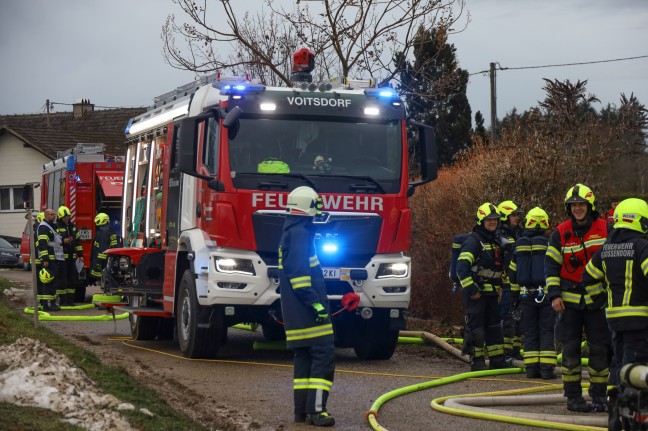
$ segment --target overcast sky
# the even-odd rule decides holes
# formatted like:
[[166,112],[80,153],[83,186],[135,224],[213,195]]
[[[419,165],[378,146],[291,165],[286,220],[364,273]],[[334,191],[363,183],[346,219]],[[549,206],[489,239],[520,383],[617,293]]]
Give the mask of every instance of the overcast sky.
[[[2,60],[0,86],[0,114],[26,114],[43,112],[46,99],[63,104],[84,98],[99,106],[112,107],[151,106],[154,97],[193,80],[195,76],[190,72],[173,69],[163,61],[161,28],[170,12],[180,14],[171,0],[112,0],[106,1],[68,0],[0,0],[0,56]],[[473,73],[488,69],[490,62],[497,62],[503,68],[539,66],[607,60],[648,55],[648,0],[466,0],[472,21],[464,32],[451,36],[449,41],[455,45],[461,67]],[[618,104],[621,93],[634,93],[642,104],[648,105],[648,58],[577,66],[497,71],[497,111],[500,118],[515,107],[520,111],[528,109],[544,98],[542,78],[579,80],[588,80],[588,90],[600,99],[597,110],[609,103]],[[490,94],[488,74],[475,74],[470,77],[468,96],[474,114],[479,109],[490,125]],[[55,104],[55,111],[71,110],[69,106]],[[261,0],[246,0],[249,5],[261,4]]]

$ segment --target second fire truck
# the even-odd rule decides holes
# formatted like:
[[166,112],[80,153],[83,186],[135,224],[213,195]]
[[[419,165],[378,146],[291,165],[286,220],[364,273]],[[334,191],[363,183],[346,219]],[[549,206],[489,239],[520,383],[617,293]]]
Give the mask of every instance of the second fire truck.
[[[278,244],[286,214],[285,205],[288,193],[298,186],[309,185],[322,196],[326,218],[317,221],[316,247],[326,280],[327,291],[333,312],[342,310],[341,298],[349,292],[360,297],[357,309],[333,314],[336,346],[353,348],[361,359],[387,359],[392,357],[410,300],[410,214],[408,199],[415,187],[436,178],[436,151],[433,130],[421,125],[409,124],[418,137],[408,150],[406,107],[391,88],[373,88],[368,82],[348,81],[339,87],[311,82],[309,73],[296,73],[293,87],[267,87],[244,78],[201,80],[155,99],[155,107],[130,121],[126,134],[130,142],[125,169],[122,236],[125,248],[108,250],[108,265],[104,274],[104,290],[127,298],[134,339],[175,338],[186,357],[214,357],[227,338],[228,327],[238,323],[258,323],[269,340],[285,337],[281,323],[278,268]],[[417,154],[420,182],[408,182],[411,153]]]

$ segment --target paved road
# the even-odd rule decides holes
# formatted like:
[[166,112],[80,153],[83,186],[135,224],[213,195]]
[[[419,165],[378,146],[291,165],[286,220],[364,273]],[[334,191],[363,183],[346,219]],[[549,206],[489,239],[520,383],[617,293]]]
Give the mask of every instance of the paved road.
[[[262,333],[230,329],[228,342],[217,360],[208,361],[184,359],[171,341],[130,342],[124,341],[130,334],[128,320],[117,321],[116,332],[112,322],[44,322],[41,323],[97,354],[104,362],[123,366],[136,378],[158,389],[172,405],[179,406],[200,420],[220,429],[260,429],[305,430],[314,428],[292,423],[292,379],[291,356],[289,352],[253,350],[253,341],[263,341]],[[358,361],[351,349],[338,350],[335,381],[328,408],[337,420],[336,430],[371,430],[364,416],[379,395],[394,389],[464,372],[469,367],[440,350],[429,347],[401,345],[390,361]],[[380,412],[379,423],[389,430],[458,430],[505,431],[538,429],[529,427],[448,415],[434,411],[430,406],[430,400],[440,396],[481,392],[536,386],[544,382],[527,380],[524,376],[512,375],[489,379],[473,379],[400,397],[384,405]],[[29,273],[19,270],[0,271],[0,276],[24,283],[29,282]],[[566,413],[564,403],[539,407],[534,411]],[[91,309],[74,314],[101,314],[100,310]]]

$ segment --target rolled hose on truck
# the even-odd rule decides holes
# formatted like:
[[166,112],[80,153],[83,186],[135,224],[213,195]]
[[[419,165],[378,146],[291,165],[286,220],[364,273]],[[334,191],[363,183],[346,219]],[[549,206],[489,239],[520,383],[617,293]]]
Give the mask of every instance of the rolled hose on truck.
[[[529,405],[537,405],[560,402],[566,400],[562,394],[542,395],[526,395],[536,392],[543,392],[563,389],[561,383],[538,388],[528,388],[487,393],[446,396],[431,401],[431,407],[435,410],[445,413],[484,420],[489,420],[522,425],[564,430],[603,431],[607,430],[607,417],[598,417],[569,415],[549,415],[488,408],[494,406]],[[378,413],[381,406],[387,402],[399,396],[468,379],[510,374],[517,374],[525,372],[523,361],[512,360],[513,368],[468,372],[396,389],[378,397],[365,416],[373,430],[387,431],[378,422]],[[469,357],[446,341],[463,342],[459,339],[446,339],[423,331],[400,331],[399,344],[403,338],[404,344],[423,344],[431,342],[466,363],[470,362]],[[639,381],[644,378],[648,387],[648,366],[645,370],[635,371],[632,375]],[[583,387],[588,387],[589,383],[583,383]],[[586,364],[588,359],[584,358],[582,362]],[[589,397],[584,392],[583,397]]]

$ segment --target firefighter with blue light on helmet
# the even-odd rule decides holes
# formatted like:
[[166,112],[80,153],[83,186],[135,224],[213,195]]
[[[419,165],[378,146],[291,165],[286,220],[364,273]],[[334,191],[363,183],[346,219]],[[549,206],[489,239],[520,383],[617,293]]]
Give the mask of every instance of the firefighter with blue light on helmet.
[[98,213],[94,220],[96,227],[96,232],[91,255],[90,276],[89,281],[92,284],[101,279],[102,273],[107,263],[107,255],[104,251],[118,246],[117,236],[110,228],[109,224],[110,220],[109,216],[105,213]]
[[[602,412],[606,410],[606,388],[608,379],[611,351],[611,335],[605,319],[605,313],[600,304],[594,302],[582,283],[581,278],[585,267],[594,254],[605,242],[608,232],[608,224],[596,210],[596,199],[591,189],[583,184],[576,184],[567,191],[564,201],[569,220],[560,224],[551,234],[545,260],[545,271],[548,294],[553,310],[558,313],[554,334],[562,349],[562,361],[561,366],[564,394],[567,399],[567,410],[579,412]],[[581,375],[581,343],[585,332],[588,348],[588,371],[590,383],[588,392],[592,399],[592,405],[588,404],[582,396]]]
[[524,213],[523,209],[513,200],[507,200],[500,203],[497,208],[498,212],[501,214],[500,225],[498,229],[499,235],[505,239],[506,246],[503,249],[503,265],[502,286],[499,307],[499,311],[503,330],[505,357],[522,360],[521,349],[521,342],[519,322],[514,317],[514,303],[513,299],[516,295],[509,281],[508,270],[512,257],[514,245],[520,232],[520,220]]
[[[597,306],[606,306],[605,311],[608,325],[612,331],[613,361],[610,372],[610,384],[617,388],[609,393],[609,430],[622,430],[617,403],[620,397],[627,389],[621,384],[619,372],[624,365],[632,363],[646,364],[648,360],[648,236],[648,204],[642,199],[630,198],[619,202],[614,211],[614,229],[609,235],[604,245],[597,251],[586,265],[582,280],[588,293]],[[621,399],[630,398],[637,401],[637,396],[627,394]]]
[[498,296],[502,281],[502,256],[497,230],[501,216],[493,204],[488,202],[481,205],[477,210],[475,226],[462,245],[460,254],[457,260],[457,275],[462,287],[462,296],[465,314],[464,351],[471,356],[471,371],[486,370],[485,355],[489,356],[491,369],[507,367],[504,355],[503,337],[498,308]]
[[314,247],[315,228],[312,220],[321,210],[321,201],[317,193],[310,187],[302,186],[293,190],[287,197],[287,214],[279,247],[279,271],[281,304],[286,336],[287,347],[294,351],[294,422],[304,422],[317,426],[332,426],[336,421],[327,411],[326,404],[333,381],[335,365],[335,354],[333,330],[323,273]]
[[528,212],[525,218],[524,227],[516,242],[508,273],[515,299],[519,303],[520,319],[520,328],[524,338],[524,362],[528,378],[555,379],[554,370],[557,356],[555,351],[554,334],[555,315],[545,291],[545,259],[548,241],[549,218],[546,212],[540,207],[535,207]]

